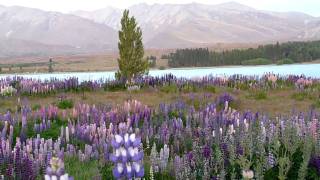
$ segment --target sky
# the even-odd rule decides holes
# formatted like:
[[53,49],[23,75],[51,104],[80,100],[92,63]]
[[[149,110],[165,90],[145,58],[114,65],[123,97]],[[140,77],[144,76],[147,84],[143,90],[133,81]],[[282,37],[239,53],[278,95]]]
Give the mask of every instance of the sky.
[[[0,0],[0,5],[10,6],[15,5],[37,8],[45,10],[56,11],[67,13],[71,11],[80,10],[94,10],[102,8],[109,6],[120,8],[126,8],[132,5],[140,3],[145,3],[152,4],[156,3],[163,4],[167,3],[176,4],[181,4],[194,2],[208,4],[217,4],[231,1],[229,0]],[[289,11],[297,11],[306,13],[315,16],[320,16],[320,0],[233,0],[236,2],[253,7],[254,8],[262,10],[267,10],[284,12]]]

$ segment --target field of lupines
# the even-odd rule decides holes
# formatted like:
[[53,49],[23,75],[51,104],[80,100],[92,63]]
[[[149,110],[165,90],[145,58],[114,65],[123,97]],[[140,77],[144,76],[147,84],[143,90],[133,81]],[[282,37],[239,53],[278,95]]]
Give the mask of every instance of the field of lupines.
[[[247,111],[240,112],[233,105],[236,99],[228,93],[222,93],[213,101],[209,101],[211,93],[206,93],[202,96],[193,96],[189,98],[192,103],[181,100],[168,104],[163,103],[152,108],[132,99],[118,105],[73,104],[68,111],[56,105],[43,105],[35,108],[31,106],[27,99],[17,102],[15,109],[0,115],[0,175],[5,179],[128,179],[134,178],[157,179],[307,179],[320,179],[320,113],[313,109],[307,112],[292,111],[293,113],[275,117],[268,117],[268,112],[262,113]],[[136,91],[142,88],[153,87],[169,93],[184,92],[193,92],[199,89],[206,89],[213,92],[216,87],[227,87],[235,89],[251,89],[259,91],[267,91],[271,89],[292,88],[299,92],[319,92],[319,80],[300,76],[289,76],[283,77],[271,74],[267,74],[262,77],[236,75],[228,77],[217,77],[211,76],[195,79],[182,79],[169,75],[162,77],[147,77],[135,79],[134,84],[126,87],[120,81],[100,81],[80,82],[75,78],[63,80],[52,80],[44,82],[17,77],[0,80],[1,96],[0,101],[5,101],[8,96],[26,97],[31,96],[45,96],[49,94],[71,91],[79,92],[100,90],[113,91],[123,90]]]
[[138,90],[145,87],[161,88],[164,91],[181,91],[190,92],[195,91],[200,88],[210,89],[216,87],[228,87],[238,89],[260,89],[265,90],[278,88],[293,87],[299,90],[310,89],[314,90],[315,89],[319,90],[320,79],[311,78],[309,77],[293,75],[285,76],[276,75],[271,73],[268,73],[263,76],[251,76],[235,75],[227,77],[225,76],[207,76],[200,78],[187,79],[185,78],[178,78],[170,74],[164,76],[158,77],[147,76],[138,78],[132,80],[132,84],[125,86],[123,82],[118,80],[108,80],[88,81],[80,82],[77,78],[59,79],[52,79],[43,81],[32,79],[28,79],[21,77],[9,77],[0,79],[0,95],[4,97],[8,96],[23,95],[28,96],[46,95],[54,93],[73,91],[77,92],[90,91],[95,91],[103,88],[105,91],[114,91],[127,89],[128,90]]

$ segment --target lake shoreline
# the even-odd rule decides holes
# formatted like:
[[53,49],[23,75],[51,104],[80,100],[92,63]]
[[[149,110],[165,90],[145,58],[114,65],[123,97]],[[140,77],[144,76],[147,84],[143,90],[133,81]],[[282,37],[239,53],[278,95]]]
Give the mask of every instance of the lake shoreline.
[[[154,68],[150,69],[150,71],[159,71],[178,70],[189,70],[200,69],[198,70],[205,69],[210,69],[229,68],[243,68],[262,67],[271,66],[269,67],[280,66],[284,66],[299,65],[320,64],[320,60],[315,60],[315,61],[299,63],[290,64],[276,65],[278,64],[258,65],[229,65],[215,66],[199,67],[193,66],[195,67],[186,67],[168,68],[164,69]],[[15,76],[32,75],[52,74],[62,74],[81,73],[106,73],[104,72],[110,73],[114,73],[119,69],[115,69],[111,70],[107,70],[87,71],[59,71],[51,73],[45,72],[21,72],[23,73],[15,72],[9,74],[7,73],[0,73],[0,77],[6,76],[10,76],[15,75]]]

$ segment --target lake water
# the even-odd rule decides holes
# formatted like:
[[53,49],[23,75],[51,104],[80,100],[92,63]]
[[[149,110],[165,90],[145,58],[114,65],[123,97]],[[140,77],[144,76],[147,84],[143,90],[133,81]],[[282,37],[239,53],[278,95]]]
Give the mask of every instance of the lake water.
[[[285,75],[293,74],[298,75],[304,74],[308,77],[320,78],[320,64],[296,64],[292,65],[274,65],[252,66],[243,66],[221,67],[195,68],[182,68],[162,70],[152,70],[148,73],[153,76],[159,76],[170,73],[178,77],[184,77],[189,78],[196,77],[200,77],[212,74],[213,75],[231,75],[235,74],[252,75],[263,75],[264,73],[271,72],[276,74]],[[80,81],[92,80],[109,79],[113,79],[115,71],[109,71],[107,72],[82,72],[60,73],[26,74],[4,74],[0,75],[0,78],[11,76],[19,76],[43,80],[54,78],[62,79],[70,77],[78,77]]]

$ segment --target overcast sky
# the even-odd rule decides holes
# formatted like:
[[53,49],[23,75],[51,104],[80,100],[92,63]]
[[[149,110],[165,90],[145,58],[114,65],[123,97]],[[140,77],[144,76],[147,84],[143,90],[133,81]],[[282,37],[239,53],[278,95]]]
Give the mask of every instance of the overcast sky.
[[[167,3],[173,3],[178,4],[195,2],[207,4],[217,4],[230,1],[231,0],[0,0],[0,4],[9,6],[12,5],[17,5],[36,8],[47,10],[57,11],[64,12],[68,12],[76,10],[93,10],[110,6],[121,8],[126,8],[134,4],[143,3],[153,4],[154,3],[158,3],[162,4]],[[237,2],[259,9],[263,10],[282,11],[297,11],[304,12],[316,16],[320,16],[320,0],[234,0]]]

